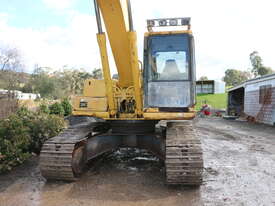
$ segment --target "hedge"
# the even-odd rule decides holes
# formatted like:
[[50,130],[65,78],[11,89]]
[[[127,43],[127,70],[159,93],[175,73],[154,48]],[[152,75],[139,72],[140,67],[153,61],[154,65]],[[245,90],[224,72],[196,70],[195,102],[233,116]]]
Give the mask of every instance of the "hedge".
[[5,172],[10,170],[17,165],[20,164],[30,157],[32,153],[40,154],[39,153],[44,142],[48,139],[59,134],[63,130],[66,125],[65,121],[62,117],[45,113],[37,112],[31,112],[24,108],[22,108],[14,114],[10,115],[7,119],[0,120],[0,173]]

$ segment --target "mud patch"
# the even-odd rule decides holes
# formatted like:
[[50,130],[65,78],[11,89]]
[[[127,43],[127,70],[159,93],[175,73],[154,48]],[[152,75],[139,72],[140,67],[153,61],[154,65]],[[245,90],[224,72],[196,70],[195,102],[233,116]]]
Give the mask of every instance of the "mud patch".
[[170,187],[165,186],[165,176],[163,163],[146,151],[136,150],[121,150],[109,155],[97,164],[92,164],[87,172],[79,181],[73,183],[59,182],[47,182],[41,177],[38,167],[38,158],[34,158],[6,175],[0,175],[0,206],[64,206],[143,206],[180,206],[184,205],[193,206],[242,206],[275,205],[275,155],[275,128],[238,122],[215,119],[210,120],[206,118],[197,123],[199,128],[198,132],[201,137],[205,163],[204,182],[200,188]]
[[210,167],[209,168],[205,168],[205,170],[208,174],[216,176],[220,173],[218,171]]

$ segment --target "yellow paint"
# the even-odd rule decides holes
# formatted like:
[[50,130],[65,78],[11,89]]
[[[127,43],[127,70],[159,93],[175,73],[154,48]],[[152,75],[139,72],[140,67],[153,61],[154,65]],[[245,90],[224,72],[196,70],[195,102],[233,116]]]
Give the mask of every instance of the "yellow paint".
[[96,117],[104,119],[108,119],[109,117],[109,113],[107,112],[96,112],[85,110],[87,111],[74,111],[71,113],[75,116],[87,116]]
[[92,97],[106,97],[105,81],[103,80],[101,80],[89,79],[85,81],[84,84],[83,96]]
[[106,35],[104,34],[98,34],[97,37],[100,50],[102,63],[104,79],[105,81],[106,91],[106,95],[108,99],[108,103],[110,115],[113,116],[115,115],[117,111],[115,107],[114,97],[113,90],[113,83],[111,79],[111,77],[109,63],[107,51],[106,40]]
[[119,120],[120,118],[125,119],[129,119],[137,117],[134,115],[136,114],[120,114]]
[[166,35],[181,34],[192,34],[192,31],[190,30],[183,30],[179,31],[168,31],[152,32],[146,32],[144,36],[146,37],[156,35]]
[[142,110],[143,106],[142,91],[141,93],[142,89],[140,78],[141,80],[140,74],[138,58],[137,45],[137,39],[136,32],[129,32],[129,40],[131,55],[131,65],[132,75],[134,87],[134,94],[136,102],[136,112],[138,116],[141,116],[143,112]]
[[162,113],[150,113],[146,112],[145,114],[144,112],[144,117],[142,118],[136,118],[124,116],[122,116],[119,118],[108,118],[105,120],[190,120],[194,118],[195,117],[195,113],[191,112],[183,113],[168,113],[170,112]]
[[164,113],[144,113],[143,115],[145,120],[184,120],[193,119],[195,117],[195,113],[178,113],[166,112]]
[[159,112],[159,108],[149,108],[145,110],[145,112],[150,113],[158,113]]
[[128,14],[125,11],[125,6],[126,0],[97,0],[100,9],[103,17],[109,40],[114,58],[119,76],[119,87],[126,87],[133,86],[133,77],[131,68],[130,47],[128,37],[128,21],[124,20],[128,18]]
[[[91,97],[83,96],[79,96],[74,98],[73,99],[73,107],[74,111],[84,111],[101,112],[106,112],[108,111],[108,107],[107,98],[105,97]],[[87,107],[83,108],[80,108],[80,103],[82,102],[86,102],[88,103]]]

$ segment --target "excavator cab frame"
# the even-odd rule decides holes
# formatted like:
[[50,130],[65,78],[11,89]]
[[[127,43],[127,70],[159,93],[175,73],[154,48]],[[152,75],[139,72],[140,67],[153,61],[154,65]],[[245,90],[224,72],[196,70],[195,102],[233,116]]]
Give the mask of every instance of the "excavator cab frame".
[[[145,35],[144,42],[144,68],[143,72],[144,100],[144,108],[157,108],[161,111],[170,112],[188,112],[190,108],[195,105],[195,88],[196,78],[194,40],[191,30],[190,22],[190,18],[174,18],[170,19],[160,19],[148,20],[148,31]],[[153,32],[153,26],[161,27],[163,24],[166,28],[170,23],[173,26],[187,26],[187,30],[163,32]],[[179,21],[181,24],[177,25]]]

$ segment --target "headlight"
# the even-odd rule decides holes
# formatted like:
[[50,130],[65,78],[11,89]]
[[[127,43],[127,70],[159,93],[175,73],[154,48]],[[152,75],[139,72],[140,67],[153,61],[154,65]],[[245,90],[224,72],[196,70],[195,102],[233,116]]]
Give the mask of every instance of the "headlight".
[[182,18],[181,21],[182,25],[185,26],[190,25],[191,18]]
[[148,20],[147,22],[147,26],[150,27],[154,27],[155,25],[155,21],[153,20]]
[[174,18],[158,19],[153,19],[147,20],[147,26],[150,32],[151,31],[153,27],[158,27],[175,26],[188,26],[188,29],[190,29],[190,26],[191,18],[187,17],[188,18]]
[[170,26],[177,26],[178,24],[178,20],[176,19],[171,19],[169,22]]
[[167,20],[160,20],[159,22],[159,26],[167,26]]

